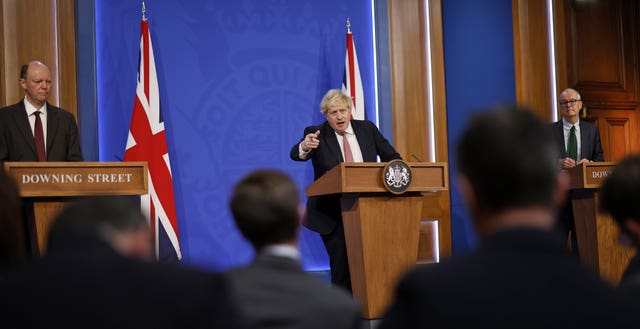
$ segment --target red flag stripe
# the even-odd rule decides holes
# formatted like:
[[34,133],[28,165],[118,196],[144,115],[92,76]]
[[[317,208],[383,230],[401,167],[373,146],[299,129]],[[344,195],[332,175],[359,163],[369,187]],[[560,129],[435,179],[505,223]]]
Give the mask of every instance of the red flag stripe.
[[181,252],[178,237],[178,229],[171,171],[169,160],[164,124],[161,120],[157,78],[150,34],[147,21],[143,20],[141,25],[140,59],[138,75],[138,85],[136,91],[127,146],[125,153],[125,161],[144,161],[148,162],[149,184],[149,198],[143,198],[143,202],[148,202],[150,225],[154,232],[156,249],[160,254],[164,254],[164,250],[160,250],[158,243],[159,230],[165,230],[173,248],[173,252],[169,252],[181,259]]
[[355,78],[354,57],[354,53],[353,38],[352,33],[347,33],[347,46],[348,62],[349,66],[348,67],[348,78],[349,84],[348,88],[350,91],[350,95],[352,99],[354,104],[354,108],[357,106],[356,101],[357,101],[356,97]]

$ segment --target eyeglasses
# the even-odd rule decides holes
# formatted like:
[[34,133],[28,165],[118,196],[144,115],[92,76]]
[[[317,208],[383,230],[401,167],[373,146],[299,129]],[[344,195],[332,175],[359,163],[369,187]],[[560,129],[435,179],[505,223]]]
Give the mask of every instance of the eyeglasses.
[[570,105],[568,106],[570,106],[576,103],[577,102],[582,101],[579,99],[571,99],[569,100],[563,100],[558,103],[562,106]]

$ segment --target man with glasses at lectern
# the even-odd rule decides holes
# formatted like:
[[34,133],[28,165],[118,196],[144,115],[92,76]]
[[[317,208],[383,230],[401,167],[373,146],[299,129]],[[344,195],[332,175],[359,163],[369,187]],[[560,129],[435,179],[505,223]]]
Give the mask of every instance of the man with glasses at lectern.
[[[599,133],[597,126],[586,121],[580,120],[580,113],[583,107],[581,96],[576,90],[569,88],[561,92],[558,98],[559,102],[562,119],[552,124],[555,142],[560,152],[561,156],[559,162],[561,169],[568,169],[573,168],[583,163],[592,161],[599,162],[605,161]],[[570,197],[560,211],[557,225],[560,233],[567,237],[571,232],[571,241],[572,249],[577,252],[577,241],[575,231],[575,225]]]

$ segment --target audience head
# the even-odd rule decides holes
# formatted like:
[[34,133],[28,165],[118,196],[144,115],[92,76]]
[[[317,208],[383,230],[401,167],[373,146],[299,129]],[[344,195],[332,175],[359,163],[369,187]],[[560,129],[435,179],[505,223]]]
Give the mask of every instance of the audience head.
[[[567,179],[559,179],[557,161],[559,155],[553,140],[553,135],[548,125],[543,122],[530,110],[513,106],[506,106],[487,111],[473,117],[462,135],[457,147],[457,165],[461,177],[460,186],[474,216],[492,216],[513,208],[536,207],[552,210],[557,206],[566,190]],[[558,191],[558,182],[562,183],[563,191]]]
[[14,181],[6,174],[4,170],[0,170],[0,272],[23,261],[25,256],[24,251],[25,244],[24,237],[24,229],[22,215],[21,200],[19,196],[18,189]]
[[49,97],[51,90],[52,83],[51,78],[51,72],[48,66],[39,61],[34,60],[25,64],[21,67],[20,78],[20,84],[25,93],[28,102],[32,104],[34,107],[39,108],[45,104]]
[[296,244],[299,224],[299,194],[294,182],[286,175],[280,172],[269,170],[258,170],[241,179],[236,185],[231,199],[230,206],[237,226],[242,234],[254,247],[258,251],[266,246],[274,244]]
[[601,188],[600,199],[601,197],[601,207],[603,211],[610,214],[625,234],[630,237],[636,246],[640,246],[640,204],[638,203],[640,200],[640,155],[636,154],[627,157],[615,166],[613,170],[606,179]]
[[89,197],[80,199],[63,210],[54,221],[49,234],[49,249],[53,249],[59,244],[63,244],[65,240],[75,238],[85,238],[102,240],[112,247],[115,251],[127,257],[149,260],[152,254],[151,243],[151,237],[146,218],[141,213],[139,207],[123,197]]

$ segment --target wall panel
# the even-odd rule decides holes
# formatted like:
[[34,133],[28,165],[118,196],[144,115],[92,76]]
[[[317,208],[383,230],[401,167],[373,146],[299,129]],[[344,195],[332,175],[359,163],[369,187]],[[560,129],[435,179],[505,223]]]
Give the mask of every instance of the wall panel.
[[512,2],[513,8],[514,59],[516,79],[516,99],[518,104],[529,107],[546,120],[550,121],[553,116],[553,97],[552,72],[550,58],[550,51],[548,18],[546,1],[537,1],[515,0]]
[[3,53],[0,64],[3,73],[0,77],[2,81],[1,106],[15,103],[24,95],[18,84],[20,66],[32,59],[38,59],[50,66],[52,73],[53,87],[49,102],[55,105],[61,106],[76,115],[75,72],[74,0],[2,0],[2,39],[2,47]]
[[563,4],[564,8],[564,31],[566,39],[566,68],[567,84],[579,91],[588,110],[586,120],[597,122],[600,129],[606,161],[617,161],[627,154],[640,151],[638,140],[638,111],[640,111],[640,60],[639,56],[640,44],[639,22],[640,2],[632,0],[618,0],[581,2],[565,0]]
[[[441,2],[437,0],[428,2],[418,0],[398,1],[389,0],[388,4],[389,8],[390,62],[394,135],[394,145],[405,161],[448,161],[447,117],[445,89]],[[425,222],[437,221],[440,254],[445,257],[451,254],[450,197],[448,191],[424,195],[422,217]],[[433,245],[424,240],[434,238],[432,232],[428,234],[421,234],[419,262],[430,263],[434,251],[429,249]],[[427,37],[430,41],[430,54],[427,53]],[[433,87],[429,89],[428,80],[431,75]],[[426,25],[428,21],[430,35],[426,35]],[[431,72],[428,66],[429,57],[431,61]],[[430,101],[433,112],[429,113]]]

